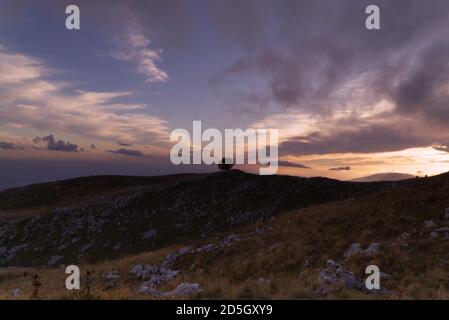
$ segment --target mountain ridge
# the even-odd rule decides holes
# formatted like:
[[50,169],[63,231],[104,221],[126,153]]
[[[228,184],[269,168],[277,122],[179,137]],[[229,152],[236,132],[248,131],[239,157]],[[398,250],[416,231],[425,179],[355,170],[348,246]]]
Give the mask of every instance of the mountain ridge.
[[367,182],[386,181],[397,181],[416,178],[417,177],[409,174],[403,173],[385,172],[387,173],[379,173],[366,176],[354,179],[349,180],[349,181],[356,182]]

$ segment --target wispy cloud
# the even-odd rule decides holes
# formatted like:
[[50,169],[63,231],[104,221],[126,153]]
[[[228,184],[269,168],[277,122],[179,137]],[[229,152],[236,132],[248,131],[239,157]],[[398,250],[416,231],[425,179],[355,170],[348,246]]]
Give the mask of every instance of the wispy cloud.
[[12,143],[0,141],[0,149],[12,150],[16,149],[16,146]]
[[289,167],[296,168],[311,169],[311,168],[307,166],[300,163],[296,163],[284,160],[279,160],[278,162],[278,166]]
[[330,168],[327,170],[336,171],[350,171],[351,169],[351,167],[347,166],[345,167],[340,167]]
[[116,48],[111,54],[115,59],[132,63],[135,67],[136,72],[145,76],[145,83],[151,83],[164,82],[168,80],[168,76],[166,72],[161,69],[157,65],[161,60],[162,49],[155,49],[151,48],[151,42],[144,29],[141,25],[134,20],[131,20],[127,25],[124,33],[116,37],[113,42]]
[[123,149],[119,149],[117,150],[108,150],[108,152],[121,155],[132,156],[137,157],[141,157],[145,156],[141,151],[135,150]]
[[14,54],[8,53],[5,48],[1,43],[0,46],[0,61],[2,62],[0,65],[0,85],[11,85],[23,83],[24,81],[31,80],[35,79],[43,75],[43,71],[38,60],[28,56],[16,53]]
[[166,125],[166,121],[158,117],[152,116],[143,112],[145,106],[140,104],[117,102],[121,98],[130,96],[131,92],[126,91],[106,92],[85,91],[74,88],[71,84],[50,80],[51,70],[40,60],[30,56],[9,51],[4,47],[0,45],[0,98],[0,125],[15,128],[21,127],[41,132],[52,132],[60,134],[78,135],[90,139],[104,142],[127,141],[134,145],[163,146],[168,142],[169,130]]

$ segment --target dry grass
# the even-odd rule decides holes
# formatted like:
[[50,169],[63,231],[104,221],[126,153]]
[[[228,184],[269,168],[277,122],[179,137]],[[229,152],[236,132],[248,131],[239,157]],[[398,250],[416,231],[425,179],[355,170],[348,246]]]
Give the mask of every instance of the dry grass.
[[[160,290],[170,290],[183,282],[198,282],[204,291],[189,298],[196,299],[216,298],[233,299],[445,299],[449,299],[449,241],[442,238],[430,240],[422,225],[424,220],[432,219],[442,226],[449,224],[442,219],[443,208],[449,206],[445,198],[435,197],[432,193],[408,190],[368,196],[364,198],[316,206],[282,215],[247,226],[240,227],[234,232],[241,234],[242,240],[231,246],[210,252],[193,253],[178,260],[173,268],[182,272],[173,280],[160,286]],[[80,266],[83,274],[87,269],[94,270],[91,299],[151,299],[146,296],[137,293],[138,281],[129,274],[131,267],[137,264],[160,264],[167,254],[176,251],[182,246],[172,246],[155,251],[91,265]],[[319,296],[315,290],[316,280],[327,259],[334,259],[363,279],[366,265],[377,264],[382,271],[391,275],[389,279],[383,280],[382,285],[395,292],[389,297],[376,296],[342,288],[327,296]],[[42,285],[40,295],[42,299],[76,299],[85,298],[78,293],[67,291],[64,286],[66,276],[64,270],[54,269],[2,269],[0,273],[0,299],[11,299],[9,292],[15,288],[21,288],[24,292],[19,298],[29,298],[31,291],[31,276],[24,277],[23,272],[40,274]],[[345,261],[342,256],[352,242],[359,242],[365,247],[374,242],[380,243],[380,252],[372,257],[357,256]],[[112,286],[101,277],[102,273],[117,269],[121,275]],[[413,234],[406,242],[397,240],[404,231]],[[223,234],[200,244],[216,242],[227,235]],[[265,231],[260,236],[253,232],[257,226]],[[266,280],[262,283],[256,281],[262,277]]]

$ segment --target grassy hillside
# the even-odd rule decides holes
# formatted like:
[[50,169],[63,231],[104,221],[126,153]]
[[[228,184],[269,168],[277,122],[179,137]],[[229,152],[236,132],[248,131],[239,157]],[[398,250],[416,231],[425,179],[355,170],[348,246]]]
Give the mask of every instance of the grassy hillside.
[[[15,298],[29,298],[31,293],[32,274],[39,273],[41,284],[40,298],[98,298],[111,299],[122,298],[148,299],[173,298],[169,296],[157,296],[138,292],[144,282],[129,271],[136,265],[165,265],[167,269],[179,271],[174,278],[162,281],[153,287],[160,292],[168,292],[182,283],[198,283],[203,291],[186,296],[192,298],[365,298],[371,299],[440,298],[449,299],[449,219],[445,219],[444,213],[449,204],[449,180],[446,175],[425,179],[411,180],[395,185],[341,184],[326,179],[296,180],[303,184],[316,183],[315,197],[308,197],[306,201],[300,202],[301,187],[294,184],[295,178],[279,177],[273,182],[237,172],[226,176],[205,175],[199,183],[189,180],[166,189],[176,188],[177,199],[189,199],[194,205],[190,208],[197,208],[199,204],[194,202],[195,196],[204,186],[209,192],[208,202],[221,198],[231,185],[235,191],[226,193],[227,205],[234,210],[233,205],[251,206],[251,200],[259,203],[265,198],[264,207],[278,199],[286,203],[297,203],[300,208],[276,207],[275,214],[265,216],[261,214],[233,225],[229,224],[205,234],[192,236],[193,225],[208,221],[206,214],[193,222],[190,229],[185,225],[180,229],[190,232],[183,238],[174,232],[165,236],[173,236],[176,240],[164,242],[153,248],[134,251],[128,249],[110,257],[80,261],[82,273],[93,269],[91,293],[87,296],[85,292],[69,292],[64,287],[65,275],[58,262],[58,267],[6,268],[0,269],[0,298],[9,298],[12,290],[20,288],[22,293]],[[375,295],[342,286],[323,294],[318,279],[328,259],[334,260],[363,281],[366,266],[374,264],[389,276],[382,280],[382,286],[389,290],[387,295]],[[378,249],[371,255],[358,253],[347,258],[343,256],[354,242],[365,248],[374,243],[379,243]],[[276,189],[275,185],[285,185],[291,180],[290,188]],[[357,188],[367,188],[368,194],[361,194]],[[224,205],[219,200],[214,210]],[[169,259],[175,252],[179,252],[174,260]],[[356,196],[349,196],[342,190],[346,190]],[[239,199],[238,194],[246,195]],[[116,276],[108,277],[111,272]]]
[[300,178],[285,176],[258,176],[236,171],[224,173],[143,178],[135,177],[91,177],[14,189],[0,193],[1,204],[0,223],[0,266],[24,266],[70,264],[86,261],[92,262],[155,249],[168,245],[210,237],[217,232],[231,229],[239,225],[311,205],[348,198],[394,187],[394,184],[360,184],[321,178]]

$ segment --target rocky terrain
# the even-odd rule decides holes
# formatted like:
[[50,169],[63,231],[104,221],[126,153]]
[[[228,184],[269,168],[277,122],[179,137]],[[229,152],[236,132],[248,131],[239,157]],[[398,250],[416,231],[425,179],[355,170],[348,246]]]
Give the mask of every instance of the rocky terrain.
[[[180,297],[205,298],[449,298],[449,199],[449,175],[392,182],[355,183],[319,178],[300,178],[285,176],[256,176],[237,171],[225,173],[155,177],[90,177],[8,190],[0,193],[0,298],[29,298],[33,288],[33,282],[29,275],[37,273],[42,284],[40,294],[43,298],[168,299]],[[87,293],[68,292],[64,287],[64,266],[70,264],[79,265],[92,290]],[[368,291],[364,285],[365,269],[371,263],[380,267],[383,288],[374,292]]]
[[286,176],[265,177],[247,174],[240,171],[226,173],[174,176],[153,178],[125,177],[91,177],[31,186],[0,192],[0,266],[30,266],[43,265],[52,266],[114,258],[125,254],[141,252],[184,241],[209,237],[218,231],[223,231],[238,225],[264,219],[280,213],[312,205],[346,198],[395,187],[393,184],[359,184],[320,178],[298,178]]

